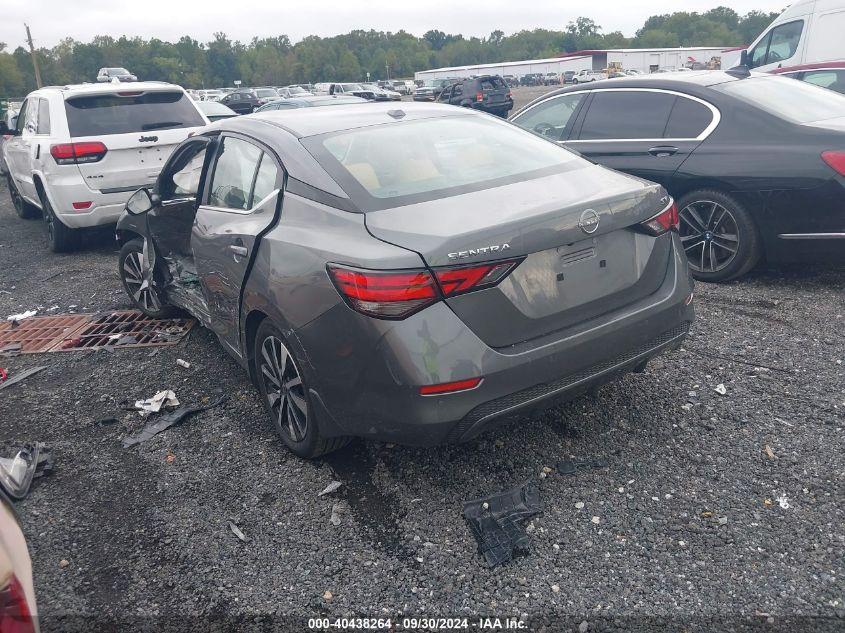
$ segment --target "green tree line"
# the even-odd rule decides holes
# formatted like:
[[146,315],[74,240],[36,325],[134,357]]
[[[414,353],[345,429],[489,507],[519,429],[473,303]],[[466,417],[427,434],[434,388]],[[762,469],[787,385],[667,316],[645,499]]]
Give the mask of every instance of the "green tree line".
[[[703,13],[679,12],[649,17],[631,39],[618,31],[606,33],[591,18],[579,17],[560,30],[534,29],[507,35],[500,29],[485,37],[467,37],[431,29],[420,38],[404,31],[393,32],[354,30],[349,33],[325,38],[309,36],[293,44],[286,35],[268,38],[254,38],[249,42],[232,41],[224,32],[215,33],[211,42],[201,42],[187,35],[173,43],[154,38],[98,36],[86,44],[68,37],[52,48],[40,48],[36,51],[44,84],[52,86],[94,80],[99,67],[124,66],[142,79],[169,81],[193,88],[230,86],[238,78],[246,85],[276,85],[333,80],[362,81],[368,73],[372,79],[413,77],[413,72],[429,68],[540,58],[583,49],[630,47],[726,46],[749,44],[778,14],[754,11],[742,16],[732,9],[721,6]],[[12,51],[0,42],[0,95],[21,96],[36,87],[30,52],[21,46]]]

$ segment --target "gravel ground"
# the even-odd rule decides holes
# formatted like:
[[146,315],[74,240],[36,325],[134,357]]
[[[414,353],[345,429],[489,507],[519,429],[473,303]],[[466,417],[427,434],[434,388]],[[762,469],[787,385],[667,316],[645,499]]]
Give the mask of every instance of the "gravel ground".
[[[17,442],[40,440],[53,445],[56,469],[18,506],[31,549],[43,630],[95,629],[77,616],[102,617],[101,630],[125,630],[155,615],[187,630],[215,618],[346,616],[393,617],[403,616],[514,617],[530,620],[532,629],[581,630],[644,628],[732,628],[841,630],[845,623],[845,454],[845,268],[802,268],[758,272],[737,283],[697,286],[698,318],[685,348],[655,360],[648,369],[536,419],[522,421],[465,445],[423,450],[359,441],[323,460],[304,462],[290,455],[275,438],[249,380],[208,331],[197,326],[178,347],[56,354],[2,359],[11,374],[40,363],[49,369],[0,393],[0,447],[6,455]],[[44,313],[129,308],[116,275],[116,251],[108,232],[93,236],[79,253],[57,256],[46,251],[41,223],[16,218],[4,187],[0,191],[0,316],[34,308]],[[462,502],[531,480],[539,481],[544,513],[529,524],[532,553],[494,571],[484,567],[461,512]],[[119,440],[144,425],[139,415],[119,410],[119,402],[147,397],[171,387],[183,403],[195,403],[224,390],[229,402],[166,431],[147,443],[124,450]],[[567,476],[542,470],[567,457],[605,459],[608,465]],[[318,493],[335,478],[344,484],[334,495],[318,498]],[[249,539],[242,543],[227,527],[231,519]],[[104,427],[94,421],[114,414],[121,421]],[[333,505],[339,504],[340,525],[330,522]],[[305,629],[304,621],[279,619],[294,628]],[[189,360],[190,370],[178,367],[176,358]]]

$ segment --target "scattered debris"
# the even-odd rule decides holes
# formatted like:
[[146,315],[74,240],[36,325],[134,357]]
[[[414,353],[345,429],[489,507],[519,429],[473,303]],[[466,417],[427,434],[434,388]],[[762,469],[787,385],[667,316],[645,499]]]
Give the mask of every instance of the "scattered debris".
[[47,368],[46,366],[37,366],[22,371],[9,377],[7,376],[0,384],[0,389],[3,389],[19,382]]
[[343,484],[339,481],[332,481],[320,492],[318,494],[318,498],[332,493],[338,490]]
[[24,320],[33,317],[37,314],[37,310],[29,310],[22,313],[9,315],[6,320],[14,324]]
[[69,567],[69,561],[65,559],[61,559],[63,560],[60,560],[59,565],[60,568],[66,568],[68,565]]
[[728,518],[724,516],[723,516],[718,519],[718,524],[721,525],[726,525],[728,522]]
[[551,587],[552,593],[558,593],[560,592],[560,588],[559,585],[555,584],[551,585]]
[[8,376],[6,369],[2,368],[0,368],[0,382],[2,382],[6,380]]
[[771,459],[775,459],[775,455],[772,449],[769,445],[765,445],[764,450],[767,456]]
[[143,411],[156,413],[165,407],[175,407],[179,405],[179,402],[172,390],[163,390],[158,392],[152,397],[146,400],[139,400],[135,402],[135,408],[139,409]]
[[332,600],[333,596],[332,592],[327,590],[326,590],[323,595],[323,599],[327,601],[328,601]]
[[3,346],[0,350],[0,356],[7,357],[13,357],[19,355],[21,352],[22,346],[20,342],[9,342]]
[[714,389],[715,391],[721,395],[725,395],[727,394],[727,390],[724,384],[720,383]]
[[346,507],[345,502],[339,502],[333,505],[331,514],[330,519],[330,523],[335,526],[341,525],[341,514],[345,511]]
[[228,525],[233,534],[239,539],[243,542],[247,542],[248,538],[244,534],[237,526],[234,522],[230,521],[229,520]]
[[177,365],[184,368],[190,368],[191,364],[189,362],[180,358],[176,360]]
[[584,508],[585,507],[585,503],[581,501],[575,503],[575,508],[579,510]]
[[137,434],[123,439],[123,447],[126,448],[146,441],[159,433],[180,422],[192,414],[210,409],[223,403],[228,398],[224,395],[209,404],[204,405],[183,407],[175,410],[151,422],[146,426]]
[[789,509],[791,506],[786,495],[784,494],[777,497],[776,499],[781,509]]
[[463,516],[468,522],[479,546],[480,551],[489,566],[493,567],[510,561],[516,551],[527,553],[530,541],[527,534],[518,522],[529,518],[539,513],[541,508],[537,484],[529,482],[521,486],[484,498],[464,503]]
[[34,479],[52,471],[53,467],[52,455],[50,450],[43,442],[23,445],[13,458],[0,458],[0,487],[13,499],[23,499],[28,493]]
[[605,459],[597,459],[571,460],[563,460],[557,464],[556,468],[559,474],[570,476],[576,474],[578,470],[607,468],[609,464]]
[[601,520],[599,516],[594,516],[591,518],[591,522],[594,524],[599,524]]

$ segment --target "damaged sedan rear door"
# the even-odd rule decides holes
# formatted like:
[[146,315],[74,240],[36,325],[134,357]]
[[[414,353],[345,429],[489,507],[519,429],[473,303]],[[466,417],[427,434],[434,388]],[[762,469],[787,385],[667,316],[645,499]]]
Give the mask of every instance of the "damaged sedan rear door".
[[283,185],[283,170],[277,158],[264,146],[253,139],[239,135],[224,133],[214,149],[215,154],[209,166],[203,199],[197,210],[192,229],[191,244],[200,284],[208,306],[212,328],[224,344],[240,357],[239,322],[241,290],[260,237],[274,222]]

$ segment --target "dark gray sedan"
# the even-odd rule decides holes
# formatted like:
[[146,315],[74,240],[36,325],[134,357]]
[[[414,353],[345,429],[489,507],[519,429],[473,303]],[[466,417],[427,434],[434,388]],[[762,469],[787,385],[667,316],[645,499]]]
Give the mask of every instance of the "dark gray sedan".
[[629,371],[642,370],[649,359],[682,341],[693,318],[691,280],[678,236],[676,207],[662,187],[588,162],[567,150],[487,114],[447,106],[403,103],[300,109],[256,114],[215,123],[177,147],[152,190],[136,191],[118,225],[119,273],[135,306],[154,317],[178,307],[188,311],[214,332],[257,384],[276,430],[295,454],[310,458],[338,448],[354,435],[425,446],[466,440],[501,421],[545,408]]

